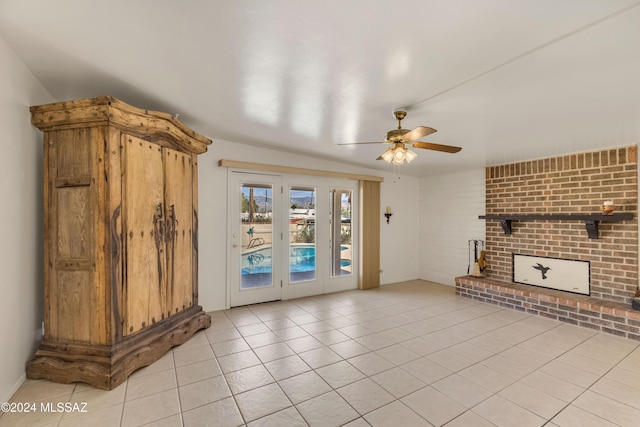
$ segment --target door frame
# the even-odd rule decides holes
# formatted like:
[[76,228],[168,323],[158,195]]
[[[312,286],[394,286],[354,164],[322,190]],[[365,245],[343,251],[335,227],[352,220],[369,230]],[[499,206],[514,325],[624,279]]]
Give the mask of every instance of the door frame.
[[[350,177],[340,178],[291,174],[285,172],[273,173],[228,167],[228,174],[227,265],[227,308],[231,307],[232,286],[238,281],[232,277],[236,270],[232,260],[235,256],[233,245],[238,243],[239,236],[234,236],[232,221],[237,214],[237,205],[232,192],[238,192],[231,186],[240,183],[233,177],[242,176],[237,174],[265,176],[281,179],[282,190],[280,208],[280,221],[273,220],[274,231],[284,236],[280,247],[281,261],[278,269],[282,283],[280,299],[285,300],[340,291],[357,289],[360,275],[359,221],[361,216],[359,181]],[[316,202],[316,252],[321,255],[316,260],[316,280],[289,283],[289,258],[290,244],[288,235],[289,217],[288,211],[289,201],[289,190],[292,186],[312,186],[316,188],[316,199],[323,197],[327,200],[321,203]],[[328,222],[329,210],[329,192],[331,188],[351,190],[351,216],[352,265],[352,275],[331,277],[329,267],[328,252],[330,227]],[[323,217],[327,218],[326,224],[318,220]],[[278,217],[274,209],[274,218]]]

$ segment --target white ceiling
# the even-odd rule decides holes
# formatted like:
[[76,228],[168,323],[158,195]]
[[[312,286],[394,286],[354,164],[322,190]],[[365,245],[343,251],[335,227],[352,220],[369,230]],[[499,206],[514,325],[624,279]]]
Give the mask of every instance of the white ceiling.
[[632,0],[339,0],[314,1],[274,0],[186,0],[0,0],[0,34],[58,101],[109,94],[139,107],[175,113],[193,129],[213,139],[220,139],[287,150],[388,171],[393,167],[375,158],[386,148],[382,145],[337,146],[340,142],[383,141],[385,132],[397,126],[391,112],[403,106],[409,109],[402,126],[408,130],[423,124],[439,130],[424,141],[464,147],[457,155],[418,149],[418,158],[400,171],[405,174],[419,176],[587,150],[638,143],[640,134],[640,2]]

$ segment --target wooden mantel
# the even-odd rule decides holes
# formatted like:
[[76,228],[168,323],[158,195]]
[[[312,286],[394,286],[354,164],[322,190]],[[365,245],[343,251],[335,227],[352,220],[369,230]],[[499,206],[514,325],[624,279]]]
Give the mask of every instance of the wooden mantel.
[[532,221],[536,220],[559,221],[573,220],[578,221],[584,221],[589,239],[598,239],[598,226],[600,222],[618,222],[632,220],[634,215],[630,213],[614,213],[613,215],[597,214],[494,214],[482,215],[478,217],[479,219],[492,220],[499,220],[506,235],[512,235],[512,221]]

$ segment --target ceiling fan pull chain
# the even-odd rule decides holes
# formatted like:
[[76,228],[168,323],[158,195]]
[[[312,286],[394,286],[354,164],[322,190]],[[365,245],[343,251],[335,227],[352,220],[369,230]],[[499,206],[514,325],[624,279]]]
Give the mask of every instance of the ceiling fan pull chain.
[[393,180],[394,184],[398,182],[401,178],[399,174],[397,172],[397,166],[394,162],[393,167]]

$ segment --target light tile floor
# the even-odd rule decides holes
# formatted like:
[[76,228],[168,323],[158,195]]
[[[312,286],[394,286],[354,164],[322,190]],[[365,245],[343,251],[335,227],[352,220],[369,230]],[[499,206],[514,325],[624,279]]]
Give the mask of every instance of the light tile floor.
[[265,426],[542,426],[640,426],[640,343],[458,297],[453,288],[423,281],[411,281],[367,291],[352,291],[288,301],[261,304],[212,313],[212,326],[150,366],[133,374],[125,383],[110,392],[97,390],[83,384],[64,384],[27,380],[12,401],[26,403],[86,402],[88,413],[6,413],[0,416],[0,426]]

